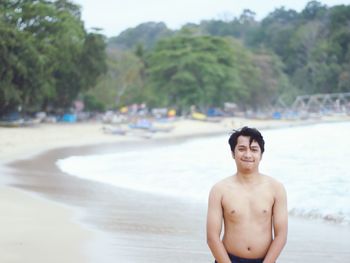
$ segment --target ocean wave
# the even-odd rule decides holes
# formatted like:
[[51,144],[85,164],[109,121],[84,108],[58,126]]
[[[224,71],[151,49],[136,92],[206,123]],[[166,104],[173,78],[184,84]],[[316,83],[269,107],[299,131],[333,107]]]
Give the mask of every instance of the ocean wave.
[[321,211],[314,209],[307,211],[303,210],[305,209],[300,209],[294,208],[289,211],[289,215],[302,218],[316,220],[321,220],[326,222],[344,225],[349,225],[350,227],[350,218],[346,216],[343,214],[336,214],[324,213]]
[[[350,138],[347,133],[350,128],[350,123],[336,123],[294,128],[264,131],[264,135],[268,148],[263,158],[261,169],[262,173],[270,175],[285,185],[287,192],[290,215],[305,218],[340,224],[350,225],[350,180],[348,168],[348,156],[350,156]],[[56,162],[60,169],[68,174],[95,181],[103,182],[119,187],[192,200],[206,202],[211,187],[218,181],[234,173],[233,161],[228,148],[226,137],[194,140],[177,145],[170,145],[166,147],[156,147],[127,152],[101,155],[79,156],[73,156]],[[337,137],[333,132],[337,130]]]

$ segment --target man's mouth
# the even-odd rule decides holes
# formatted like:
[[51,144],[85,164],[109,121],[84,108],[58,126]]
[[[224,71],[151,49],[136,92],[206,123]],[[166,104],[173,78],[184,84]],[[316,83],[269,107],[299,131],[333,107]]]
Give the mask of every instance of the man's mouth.
[[251,160],[241,160],[244,162],[253,163],[255,161]]

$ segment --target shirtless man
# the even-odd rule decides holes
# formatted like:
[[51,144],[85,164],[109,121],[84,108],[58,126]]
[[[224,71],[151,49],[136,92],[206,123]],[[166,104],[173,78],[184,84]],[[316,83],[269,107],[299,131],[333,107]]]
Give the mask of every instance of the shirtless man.
[[[282,184],[270,177],[259,172],[259,166],[264,150],[264,141],[262,136],[258,130],[252,128],[244,127],[240,130],[236,131],[230,136],[229,141],[232,155],[236,163],[237,171],[234,175],[224,179],[214,185],[210,192],[209,198],[207,220],[207,243],[213,255],[218,263],[244,263],[274,263],[285,245],[287,240],[288,218],[286,192]],[[221,241],[222,221],[224,224],[224,234]]]

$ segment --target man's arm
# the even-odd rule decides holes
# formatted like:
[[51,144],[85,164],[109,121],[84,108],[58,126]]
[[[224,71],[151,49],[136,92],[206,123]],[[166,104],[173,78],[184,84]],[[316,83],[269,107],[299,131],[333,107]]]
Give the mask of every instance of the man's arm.
[[221,200],[222,196],[218,188],[218,186],[214,186],[211,191],[209,197],[208,205],[207,222],[207,243],[214,257],[218,263],[232,263],[228,256],[227,252],[220,238],[222,227],[223,213],[221,204]]
[[288,225],[288,218],[287,199],[286,192],[282,184],[278,183],[276,192],[275,201],[273,208],[273,219],[274,239],[271,244],[268,251],[266,256],[263,262],[266,263],[274,263],[281,252],[286,243],[287,239]]

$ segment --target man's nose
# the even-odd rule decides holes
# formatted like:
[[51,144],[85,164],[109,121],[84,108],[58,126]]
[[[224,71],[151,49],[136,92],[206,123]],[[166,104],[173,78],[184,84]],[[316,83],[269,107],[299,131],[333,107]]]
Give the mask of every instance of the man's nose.
[[251,150],[247,149],[249,150],[245,151],[245,157],[251,157],[252,155],[252,154]]

